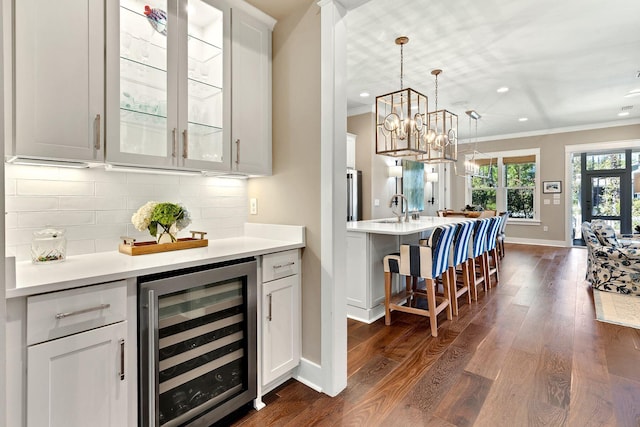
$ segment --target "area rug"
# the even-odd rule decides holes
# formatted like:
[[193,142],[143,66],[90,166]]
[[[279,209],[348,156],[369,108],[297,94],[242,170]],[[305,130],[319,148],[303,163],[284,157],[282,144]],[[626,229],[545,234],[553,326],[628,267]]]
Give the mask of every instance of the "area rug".
[[604,322],[640,329],[640,297],[636,296],[620,294],[611,292],[606,292],[593,289],[594,298],[597,320]]

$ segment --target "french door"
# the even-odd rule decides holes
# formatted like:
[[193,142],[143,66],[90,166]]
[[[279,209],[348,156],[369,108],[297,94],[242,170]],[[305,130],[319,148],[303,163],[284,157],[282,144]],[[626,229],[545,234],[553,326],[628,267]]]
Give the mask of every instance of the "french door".
[[594,219],[606,220],[618,233],[631,233],[631,191],[628,187],[629,181],[625,178],[626,172],[589,172],[585,174],[586,190],[584,194],[584,221],[591,221]]

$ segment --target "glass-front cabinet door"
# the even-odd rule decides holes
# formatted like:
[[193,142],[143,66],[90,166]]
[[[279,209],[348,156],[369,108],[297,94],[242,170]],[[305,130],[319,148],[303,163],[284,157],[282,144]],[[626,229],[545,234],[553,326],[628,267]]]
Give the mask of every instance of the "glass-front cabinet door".
[[186,78],[179,78],[180,98],[180,106],[186,106],[180,113],[182,138],[181,165],[191,168],[228,170],[230,162],[230,147],[227,136],[229,114],[224,115],[225,111],[229,112],[229,77],[225,71],[229,69],[226,65],[228,55],[224,48],[225,42],[229,37],[225,30],[228,26],[230,15],[224,5],[200,0],[187,0],[186,5],[186,34],[186,58],[182,58],[186,61]]
[[155,167],[206,170],[228,170],[230,164],[229,143],[225,143],[229,107],[225,68],[226,55],[224,45],[228,44],[229,8],[223,3],[217,4],[215,0],[120,0],[117,13],[113,4],[109,5],[107,18],[111,32],[108,36],[107,57],[118,61],[108,60],[107,109],[109,113],[107,139],[107,162]]

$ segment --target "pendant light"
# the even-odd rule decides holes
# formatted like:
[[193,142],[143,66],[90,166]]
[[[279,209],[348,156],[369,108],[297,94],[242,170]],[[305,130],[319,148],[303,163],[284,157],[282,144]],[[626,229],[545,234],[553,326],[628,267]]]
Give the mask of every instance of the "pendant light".
[[428,129],[425,135],[427,150],[426,154],[418,156],[416,160],[426,163],[432,163],[453,162],[457,161],[457,147],[458,119],[457,115],[445,109],[438,110],[438,77],[443,71],[439,69],[435,69],[430,72],[435,78],[435,110],[428,113],[428,119],[427,121]]
[[395,43],[400,46],[401,59],[400,76],[400,90],[398,91],[376,97],[376,154],[400,157],[414,156],[427,153],[426,138],[427,124],[428,100],[426,96],[409,88],[403,89],[403,46],[409,42],[408,37],[403,36],[396,39]]

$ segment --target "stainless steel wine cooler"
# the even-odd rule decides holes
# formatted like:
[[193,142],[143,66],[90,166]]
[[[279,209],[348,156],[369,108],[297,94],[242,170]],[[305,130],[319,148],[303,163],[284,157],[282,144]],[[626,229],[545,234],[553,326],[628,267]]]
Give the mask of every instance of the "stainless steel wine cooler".
[[257,384],[256,353],[256,261],[252,258],[148,276],[139,278],[139,310],[140,426],[208,426],[256,398]]

